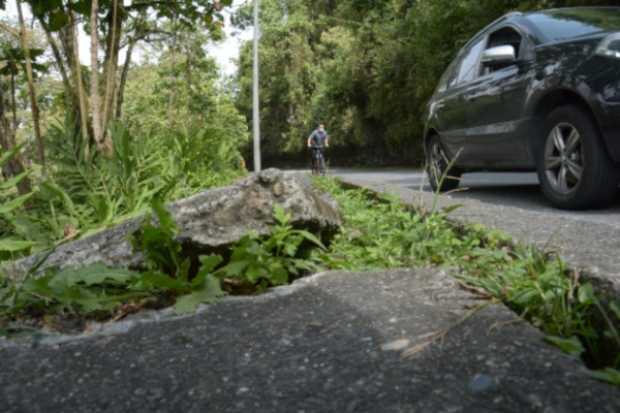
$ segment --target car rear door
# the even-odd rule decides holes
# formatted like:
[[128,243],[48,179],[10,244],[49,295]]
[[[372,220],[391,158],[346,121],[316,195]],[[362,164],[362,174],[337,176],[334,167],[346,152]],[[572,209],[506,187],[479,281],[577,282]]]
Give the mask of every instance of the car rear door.
[[469,111],[469,120],[465,136],[472,149],[474,167],[488,167],[494,169],[526,167],[529,160],[527,151],[528,123],[523,117],[523,108],[525,103],[530,72],[527,68],[524,57],[529,55],[530,47],[525,37],[514,26],[502,26],[490,33],[485,49],[506,45],[515,47],[518,61],[499,67],[486,67],[481,62],[479,77],[470,83],[463,95]]

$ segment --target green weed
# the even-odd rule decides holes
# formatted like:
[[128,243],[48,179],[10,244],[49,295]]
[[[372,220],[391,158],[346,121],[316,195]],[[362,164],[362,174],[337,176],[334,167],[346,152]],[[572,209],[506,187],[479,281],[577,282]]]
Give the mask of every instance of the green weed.
[[111,269],[98,264],[77,269],[71,269],[60,271],[47,271],[44,275],[36,277],[30,275],[24,281],[10,283],[6,279],[0,289],[0,317],[9,318],[31,315],[56,314],[75,315],[111,311],[121,302],[146,297],[146,292],[128,288],[139,276],[134,272],[118,269]]
[[316,263],[303,256],[302,244],[307,243],[312,248],[325,249],[321,241],[314,235],[307,231],[294,229],[290,223],[291,216],[286,213],[282,207],[276,206],[274,210],[274,218],[276,222],[269,237],[262,238],[255,234],[250,234],[241,239],[237,245],[233,247],[230,262],[215,273],[220,277],[236,279],[251,286],[258,286],[262,289],[273,286],[285,285],[291,282],[293,278],[300,276],[302,272],[310,272],[317,269]]
[[191,274],[191,258],[183,253],[183,247],[176,237],[178,230],[173,218],[160,199],[156,199],[152,205],[152,210],[158,221],[158,225],[153,225],[153,217],[147,216],[140,230],[131,238],[134,249],[143,253],[146,262],[147,270],[141,274],[137,287],[153,294],[166,294],[178,297],[174,309],[179,313],[193,312],[199,304],[211,302],[224,294],[219,281],[214,274],[215,269],[223,262],[222,257],[217,255],[199,256],[200,268],[196,274]]
[[[18,175],[0,182],[0,224],[3,228],[0,232],[0,261],[11,259],[25,253],[28,253],[35,244],[33,241],[27,240],[16,229],[16,212],[22,209],[33,197],[34,193],[30,193],[18,195],[17,187],[30,175],[29,170]],[[21,151],[21,146],[16,146],[11,150],[0,154],[0,171]]]
[[44,318],[51,315],[63,317],[109,319],[126,305],[134,312],[148,305],[159,306],[173,304],[176,313],[191,313],[201,304],[212,302],[225,294],[223,287],[232,292],[259,292],[269,287],[287,284],[297,277],[317,269],[316,263],[309,258],[309,251],[316,248],[325,249],[321,241],[310,232],[293,228],[290,216],[280,206],[274,209],[275,224],[267,237],[250,234],[231,247],[226,260],[220,255],[191,255],[177,239],[178,230],[173,218],[160,199],[156,198],[152,205],[152,214],[146,217],[140,229],[131,238],[132,247],[143,254],[146,266],[140,271],[114,269],[98,264],[75,269],[58,270],[50,269],[42,275],[35,275],[38,265],[21,282],[0,278],[0,329],[7,335],[12,330],[5,327],[15,321]]

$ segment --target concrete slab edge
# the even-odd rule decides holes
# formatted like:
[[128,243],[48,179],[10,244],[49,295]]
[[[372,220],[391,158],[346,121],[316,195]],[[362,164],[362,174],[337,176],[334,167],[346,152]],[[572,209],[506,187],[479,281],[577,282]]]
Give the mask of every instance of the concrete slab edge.
[[35,346],[52,346],[70,343],[78,342],[96,337],[120,335],[128,332],[139,325],[158,322],[165,322],[186,319],[206,313],[215,305],[228,302],[247,302],[258,303],[265,302],[290,295],[317,282],[321,278],[328,276],[337,271],[325,271],[301,278],[288,285],[273,288],[262,294],[253,296],[227,296],[212,304],[201,304],[195,312],[181,315],[175,313],[172,307],[165,308],[160,310],[152,310],[136,313],[118,321],[96,322],[89,324],[87,331],[79,334],[60,334],[48,331],[44,331],[27,339],[9,339],[0,337],[0,348],[22,347],[26,345]]

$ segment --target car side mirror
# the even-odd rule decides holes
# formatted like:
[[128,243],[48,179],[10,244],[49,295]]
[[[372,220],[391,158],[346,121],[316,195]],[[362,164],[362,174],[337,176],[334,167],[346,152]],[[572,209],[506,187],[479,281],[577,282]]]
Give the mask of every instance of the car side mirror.
[[483,52],[481,60],[483,64],[488,66],[503,65],[516,63],[516,51],[514,46],[508,45],[499,46],[488,49]]

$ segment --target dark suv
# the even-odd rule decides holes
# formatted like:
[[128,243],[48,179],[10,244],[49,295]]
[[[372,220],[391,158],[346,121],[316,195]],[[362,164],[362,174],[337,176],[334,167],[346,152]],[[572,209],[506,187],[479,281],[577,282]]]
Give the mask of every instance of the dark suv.
[[487,170],[499,171],[504,170],[537,171],[544,195],[558,208],[579,209],[608,205],[614,198],[619,184],[620,142],[620,7],[585,7],[558,9],[528,13],[511,13],[494,22],[475,36],[464,47],[445,72],[429,104],[425,137],[428,175],[433,189],[444,191],[456,188],[463,172]]

